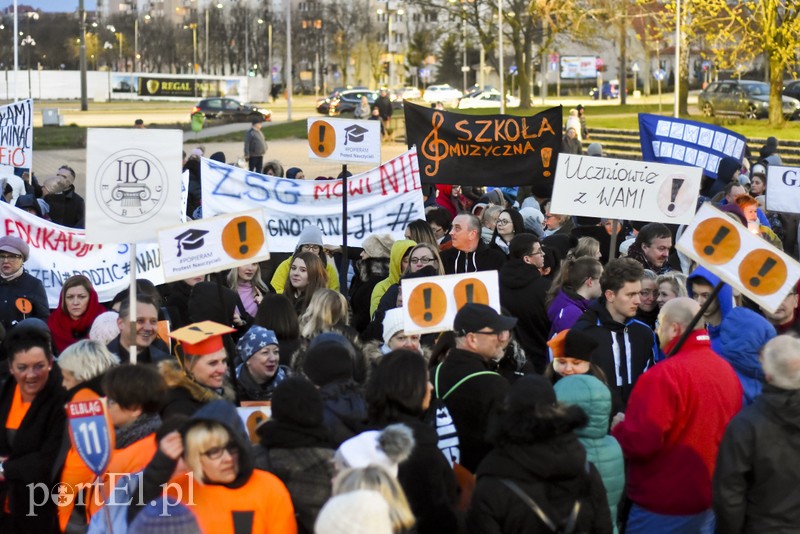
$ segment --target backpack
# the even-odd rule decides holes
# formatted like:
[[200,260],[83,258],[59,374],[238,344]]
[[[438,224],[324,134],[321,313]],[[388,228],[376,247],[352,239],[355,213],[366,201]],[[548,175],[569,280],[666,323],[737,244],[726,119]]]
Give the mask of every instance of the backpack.
[[[547,515],[537,503],[514,482],[509,479],[501,478],[500,481],[524,502],[526,503],[537,516],[552,532],[560,534],[570,534],[574,532],[577,524],[577,520],[581,509],[581,502],[583,496],[579,496],[575,501],[567,518],[563,523],[554,521],[551,517]],[[590,475],[590,466],[588,460],[585,465],[585,470],[587,477]]]

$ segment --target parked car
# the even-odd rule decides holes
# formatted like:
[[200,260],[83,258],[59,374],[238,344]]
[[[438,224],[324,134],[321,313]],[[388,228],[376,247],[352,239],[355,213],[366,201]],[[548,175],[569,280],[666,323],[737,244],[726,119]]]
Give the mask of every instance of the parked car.
[[787,83],[785,87],[782,94],[786,96],[800,100],[800,80],[797,80]]
[[408,86],[395,90],[395,93],[398,99],[402,101],[404,99],[411,100],[422,99],[422,93],[419,88],[415,87]]
[[451,102],[455,102],[463,96],[461,91],[458,90],[447,84],[441,85],[432,85],[426,88],[423,95],[423,100],[428,103],[442,102],[444,103]]
[[[501,103],[501,93],[496,90],[490,90],[486,91],[480,91],[471,95],[473,96],[466,96],[460,99],[458,109],[491,108],[499,108]],[[506,107],[519,107],[520,102],[519,98],[507,94],[506,99]]]
[[[748,80],[729,80],[710,83],[698,96],[698,104],[704,116],[709,117],[716,115],[738,115],[750,119],[766,118],[769,114],[769,84],[765,82]],[[800,113],[800,103],[798,99],[787,96],[782,96],[782,111],[784,116],[788,118],[797,118]]]
[[231,122],[248,122],[255,118],[260,116],[264,121],[271,121],[271,111],[267,109],[257,107],[250,104],[244,104],[235,99],[223,97],[214,97],[201,100],[192,110],[191,115],[201,111],[207,120],[216,119]]
[[589,95],[596,100],[602,98],[603,100],[610,99],[615,99],[619,97],[619,80],[610,80],[608,81],[603,81],[600,90],[595,86],[590,90]]
[[362,96],[366,96],[370,105],[373,105],[378,96],[378,92],[367,89],[351,89],[353,90],[335,91],[325,98],[318,101],[316,109],[319,113],[331,116],[335,116],[344,113],[352,113],[360,103]]

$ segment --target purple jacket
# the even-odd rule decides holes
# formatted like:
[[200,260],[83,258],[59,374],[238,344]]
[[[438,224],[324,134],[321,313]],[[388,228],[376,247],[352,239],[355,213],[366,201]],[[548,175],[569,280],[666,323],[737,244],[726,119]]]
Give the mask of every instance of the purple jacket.
[[578,319],[588,308],[591,301],[585,299],[576,293],[562,289],[554,298],[547,310],[547,315],[552,324],[548,338],[552,338],[556,334],[563,330],[571,328]]

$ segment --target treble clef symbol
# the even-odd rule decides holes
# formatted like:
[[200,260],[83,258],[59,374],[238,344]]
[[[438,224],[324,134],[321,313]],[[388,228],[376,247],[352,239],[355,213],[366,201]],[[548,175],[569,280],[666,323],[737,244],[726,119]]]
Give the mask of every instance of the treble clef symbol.
[[443,114],[437,111],[433,113],[431,122],[433,127],[432,131],[426,136],[421,145],[421,150],[424,157],[432,161],[433,165],[426,165],[425,172],[427,176],[432,177],[438,173],[439,166],[439,162],[448,157],[448,143],[438,137],[438,130],[443,125],[444,119]]

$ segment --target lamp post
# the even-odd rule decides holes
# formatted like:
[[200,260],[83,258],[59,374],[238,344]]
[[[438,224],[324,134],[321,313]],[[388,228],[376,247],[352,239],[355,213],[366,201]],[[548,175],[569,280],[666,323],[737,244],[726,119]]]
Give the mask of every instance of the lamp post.
[[[137,72],[141,70],[141,56],[139,52],[139,19],[138,13],[134,21],[134,62],[133,69]],[[147,13],[144,17],[144,21],[146,25],[151,19],[151,16]]]
[[405,11],[401,8],[392,8],[389,1],[387,0],[386,8],[379,8],[376,13],[383,16],[384,12],[387,16],[387,54],[389,58],[388,87],[391,88],[394,86],[394,56],[392,42],[392,16],[402,16]]
[[115,26],[111,25],[107,25],[106,28],[113,33],[119,42],[119,52],[118,71],[125,71],[124,67],[122,54],[123,42],[123,35],[121,32],[117,32]]
[[27,66],[28,82],[29,98],[32,98],[31,75],[30,55],[31,47],[36,46],[36,43],[29,33],[23,40],[19,43],[26,48],[26,60]]
[[191,29],[192,31],[193,54],[192,71],[194,75],[194,96],[197,97],[197,23],[191,23],[187,25],[184,25],[184,29]]
[[287,121],[292,121],[292,100],[293,84],[292,61],[291,30],[291,2],[286,2],[286,37],[287,41],[286,46],[286,64],[284,67],[287,91]]

